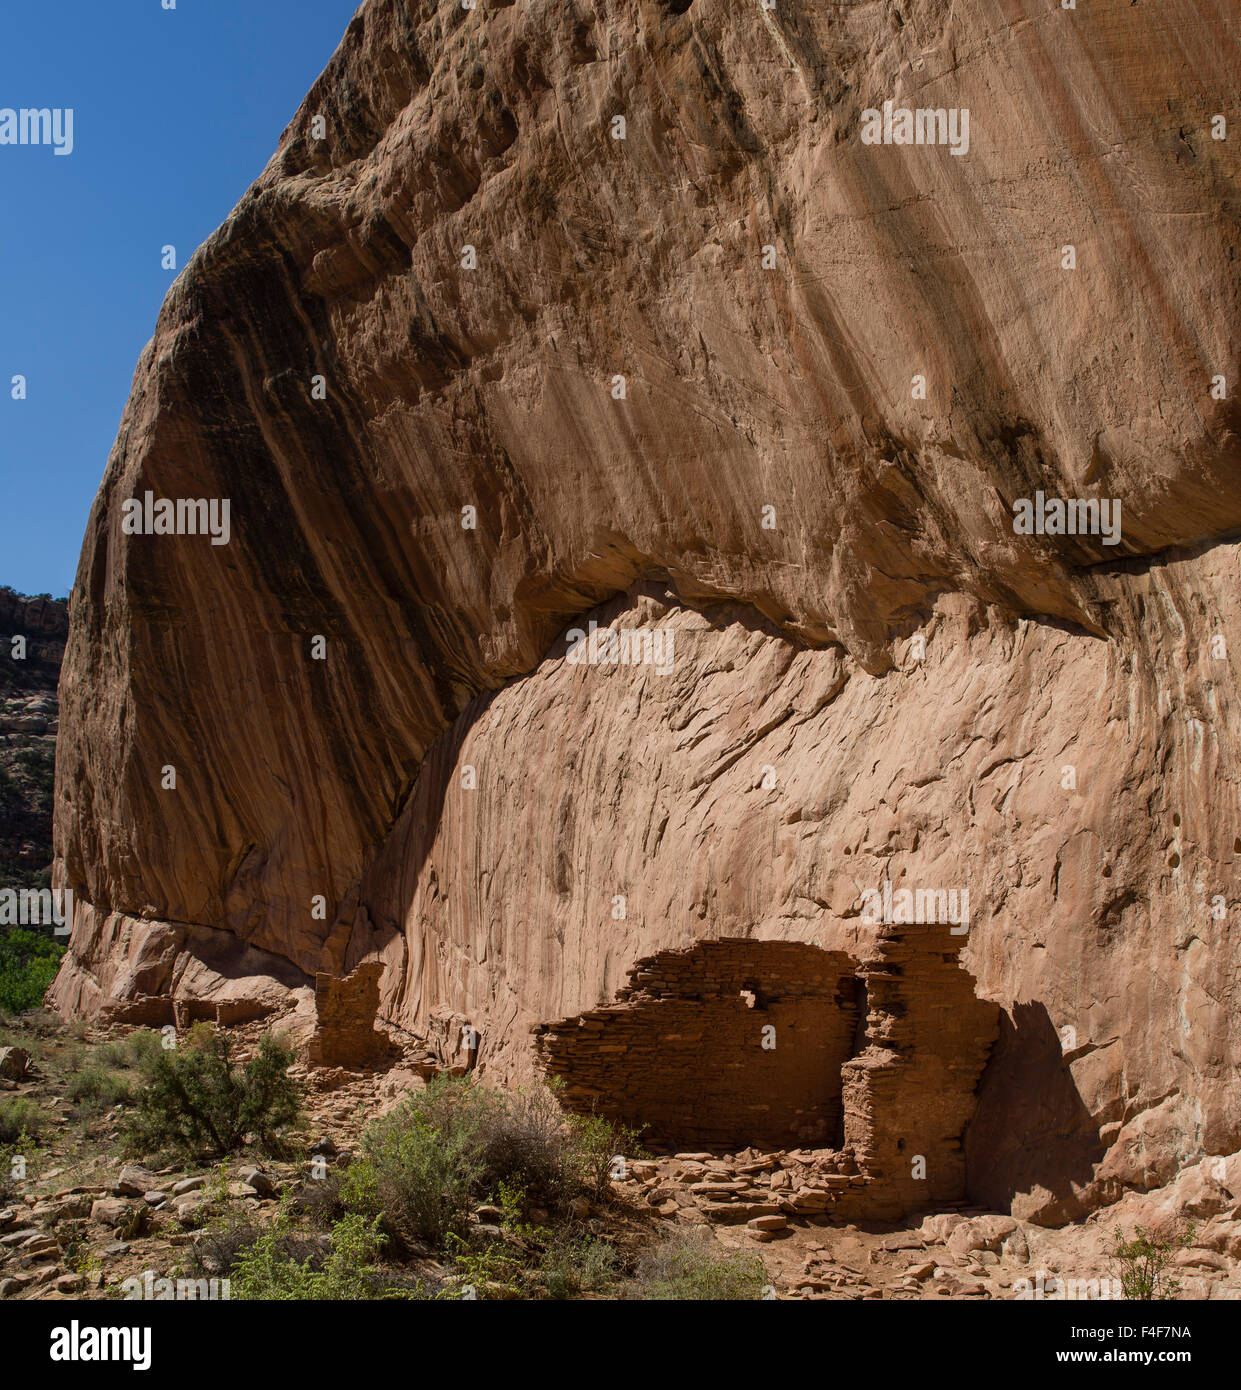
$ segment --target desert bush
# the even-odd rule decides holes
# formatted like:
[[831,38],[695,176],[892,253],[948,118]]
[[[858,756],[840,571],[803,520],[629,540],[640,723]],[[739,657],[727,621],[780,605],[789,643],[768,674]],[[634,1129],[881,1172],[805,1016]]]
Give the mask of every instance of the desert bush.
[[0,930],[0,1007],[7,1012],[15,1013],[38,1008],[59,967],[65,948],[48,935],[28,930],[4,928]]
[[560,1214],[573,1199],[583,1197],[597,1203],[609,1198],[612,1169],[617,1156],[640,1157],[639,1132],[597,1116],[580,1116],[562,1111],[558,1097],[560,1083],[555,1081],[501,1097],[489,1112],[483,1128],[487,1144],[484,1155],[488,1186],[495,1191],[504,1182],[524,1192],[530,1203],[543,1205]]
[[[31,779],[45,782],[50,793],[52,779],[54,775],[54,748],[43,744],[37,744],[19,749],[15,756],[14,761]],[[48,807],[50,810],[50,796]]]
[[287,1073],[295,1054],[268,1034],[263,1037],[258,1054],[242,1066],[232,1062],[233,1042],[223,1033],[214,1033],[200,1046],[183,1046],[153,1054],[143,1067],[142,1081],[125,1127],[131,1147],[144,1154],[168,1149],[199,1157],[213,1157],[239,1151],[249,1138],[260,1148],[275,1155],[287,1150],[281,1131],[297,1123],[301,1113],[301,1092]]
[[92,1062],[71,1074],[66,1080],[64,1092],[67,1098],[76,1103],[90,1103],[105,1108],[132,1100],[130,1085],[125,1078]]
[[639,1259],[636,1271],[626,1290],[627,1298],[648,1301],[739,1301],[760,1299],[767,1280],[765,1266],[758,1256],[741,1252],[722,1254],[710,1238],[685,1235],[667,1239],[647,1252]]
[[573,1198],[583,1197],[598,1203],[609,1196],[613,1164],[617,1155],[639,1156],[638,1131],[614,1124],[601,1116],[580,1116],[562,1111],[558,1095],[561,1083],[554,1081],[495,1098],[485,1114],[482,1127],[486,1183],[491,1192],[506,1184],[524,1193],[530,1202],[560,1213]]
[[286,1208],[293,1217],[307,1220],[311,1225],[319,1229],[330,1229],[346,1212],[342,1193],[344,1178],[340,1171],[328,1171],[322,1179],[310,1178],[285,1197]]
[[117,1069],[124,1068],[130,1065],[130,1058],[126,1040],[111,1040],[98,1045],[92,1053],[92,1060],[96,1065],[110,1069]]
[[266,1258],[321,1268],[328,1248],[324,1236],[304,1233],[288,1219],[288,1208],[283,1209],[275,1228],[269,1222],[256,1219],[249,1211],[232,1205],[215,1210],[212,1216],[195,1235],[189,1250],[189,1268],[196,1277],[231,1276],[239,1260],[260,1240],[274,1231],[276,1240],[269,1242]]
[[548,1296],[557,1300],[576,1298],[585,1292],[601,1292],[616,1281],[618,1270],[618,1258],[615,1250],[608,1242],[589,1236],[571,1237],[556,1240],[543,1251],[538,1265],[538,1275]]
[[317,1268],[314,1257],[299,1262],[288,1251],[289,1226],[284,1215],[236,1255],[230,1270],[232,1299],[293,1301],[320,1300],[411,1299],[424,1296],[420,1285],[394,1285],[379,1262],[384,1240],[377,1223],[355,1214],[344,1217],[332,1230],[330,1252]]
[[441,1077],[369,1126],[362,1137],[361,1157],[347,1169],[341,1191],[347,1208],[381,1218],[390,1232],[406,1240],[422,1240],[441,1247],[450,1233],[463,1231],[484,1173],[481,1155],[482,1114],[488,1099],[483,1091],[455,1078]]
[[511,1094],[492,1094],[483,1110],[480,1128],[480,1155],[484,1172],[483,1185],[488,1193],[498,1193],[503,1186],[524,1194],[525,1205],[542,1205],[554,1212],[562,1210],[571,1199],[594,1190],[593,1173],[580,1139],[580,1119],[564,1114],[551,1087],[538,1086]]
[[135,1070],[151,1064],[162,1049],[160,1033],[149,1029],[140,1029],[124,1038],[111,1040],[100,1044],[93,1051],[92,1060],[101,1066],[113,1070]]
[[532,1224],[523,1218],[529,1203],[525,1193],[508,1182],[500,1181],[493,1201],[500,1211],[498,1238],[493,1227],[471,1227],[466,1238],[454,1231],[447,1234],[446,1245],[454,1266],[439,1297],[494,1299],[535,1298],[568,1299],[604,1289],[615,1282],[620,1262],[611,1243],[588,1234],[580,1224]]
[[570,1162],[576,1183],[590,1200],[600,1203],[609,1197],[614,1165],[618,1156],[637,1158],[642,1156],[639,1130],[617,1125],[600,1116],[584,1116],[569,1115],[567,1121],[570,1137]]
[[520,1254],[500,1241],[491,1241],[475,1246],[455,1233],[450,1233],[446,1241],[453,1258],[453,1270],[436,1297],[444,1300],[481,1301],[512,1300],[524,1297],[529,1285],[529,1272]]
[[523,1202],[560,1213],[575,1196],[598,1200],[606,1194],[612,1156],[627,1147],[633,1153],[635,1136],[598,1119],[585,1120],[562,1113],[553,1090],[543,1086],[509,1095],[493,1092],[465,1078],[441,1076],[369,1127],[362,1138],[362,1158],[348,1170],[344,1191],[345,1205],[371,1215],[382,1214],[389,1232],[441,1246],[450,1233],[463,1233],[473,1205],[506,1189],[521,1193]]
[[201,1019],[193,1022],[178,1045],[183,1048],[196,1049],[204,1049],[215,1039],[219,1032],[216,1024],[206,1019]]
[[28,1180],[37,1178],[39,1165],[37,1150],[43,1122],[43,1118],[36,1105],[25,1097],[17,1097],[0,1102],[0,1206],[19,1195],[21,1182],[15,1175],[14,1159],[21,1156],[28,1166],[25,1176]]
[[1127,1242],[1118,1226],[1115,1231],[1115,1242],[1111,1255],[1119,1266],[1122,1292],[1125,1299],[1148,1301],[1176,1300],[1180,1292],[1180,1282],[1168,1273],[1167,1268],[1177,1251],[1192,1244],[1195,1228],[1191,1225],[1180,1238],[1165,1241],[1152,1239],[1141,1227],[1135,1227],[1134,1237]]
[[64,1263],[70,1271],[90,1277],[98,1274],[102,1266],[98,1257],[90,1248],[91,1223],[83,1219],[65,1219],[56,1224],[56,1238],[64,1253]]
[[0,1100],[0,1144],[15,1145],[24,1135],[30,1142],[37,1142],[43,1130],[44,1116],[35,1102],[24,1096],[19,1096]]
[[[142,1029],[134,1032],[124,1041],[124,1047],[129,1059],[128,1064],[140,1070],[154,1064],[155,1059],[164,1051],[161,1034],[152,1029]],[[121,1066],[128,1065],[122,1061]]]

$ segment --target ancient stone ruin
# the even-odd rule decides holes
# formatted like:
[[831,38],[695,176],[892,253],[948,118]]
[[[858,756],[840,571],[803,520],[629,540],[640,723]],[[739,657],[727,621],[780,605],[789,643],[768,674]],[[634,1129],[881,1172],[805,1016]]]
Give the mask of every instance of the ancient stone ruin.
[[801,943],[730,938],[707,940],[637,961],[615,1002],[533,1030],[540,1066],[563,1081],[562,1102],[578,1114],[595,1112],[642,1130],[645,1145],[672,1150],[818,1149],[836,1214],[881,1217],[962,1200],[965,1194],[964,1131],[974,1111],[977,1085],[998,1030],[998,1006],[978,998],[956,955],[962,942],[945,927],[918,925],[882,934],[866,959]]
[[348,976],[341,978],[325,973],[317,973],[315,998],[317,1025],[308,1047],[308,1059],[312,1064],[328,1067],[365,1068],[381,1065],[389,1051],[389,1040],[386,1034],[373,1026],[379,1006],[379,983],[383,968],[381,961],[362,963]]

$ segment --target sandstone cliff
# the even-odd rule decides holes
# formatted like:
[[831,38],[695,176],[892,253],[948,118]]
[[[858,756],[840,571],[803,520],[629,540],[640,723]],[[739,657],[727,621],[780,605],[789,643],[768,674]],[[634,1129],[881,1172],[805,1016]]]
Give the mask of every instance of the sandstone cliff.
[[[976,1194],[1055,1221],[1241,1145],[1237,980],[1238,748],[1238,138],[1241,51],[1236,14],[1203,0],[1055,8],[1022,0],[838,7],[619,0],[557,5],[368,0],[252,190],[174,284],[142,361],[83,545],[67,652],[57,788],[57,872],[79,899],[71,949],[52,996],[62,1011],[149,1013],[171,994],[262,998],[380,957],[384,1017],[422,1034],[464,1019],[497,1075],[530,1071],[528,1028],[610,999],[637,958],[717,935],[784,939],[855,951],[867,931],[860,895],[888,883],[970,890],[967,966],[1004,1016],[969,1137]],[[569,663],[565,630],[587,619],[676,634],[674,670]],[[970,111],[970,149],[862,144],[862,112],[885,103]],[[1122,501],[1123,540],[1013,533],[1013,503],[1037,494]],[[125,535],[123,502],[144,496],[230,499],[231,537]]]

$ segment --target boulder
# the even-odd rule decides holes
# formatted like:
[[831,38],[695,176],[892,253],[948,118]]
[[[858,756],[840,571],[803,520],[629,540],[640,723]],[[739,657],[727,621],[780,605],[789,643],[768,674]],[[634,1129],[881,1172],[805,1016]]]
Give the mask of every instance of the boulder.
[[121,1196],[142,1197],[146,1191],[157,1188],[158,1180],[155,1174],[137,1164],[127,1164],[109,1186],[109,1190],[115,1195]]
[[1004,1237],[1000,1243],[1000,1252],[1002,1257],[1021,1264],[1029,1263],[1030,1255],[1029,1245],[1025,1233],[1018,1227]]
[[955,1212],[931,1215],[923,1221],[920,1231],[926,1240],[936,1243],[945,1243],[953,1231],[964,1223],[965,1218]]
[[0,1047],[0,1078],[13,1081],[20,1081],[25,1077],[30,1065],[30,1054],[24,1049],[18,1046]]
[[119,1227],[128,1225],[141,1204],[129,1199],[118,1197],[99,1198],[93,1202],[90,1211],[90,1220],[109,1227]]
[[756,1216],[749,1219],[746,1224],[753,1230],[767,1232],[775,1232],[787,1229],[789,1223],[787,1216],[778,1213],[774,1214]]
[[964,1222],[952,1229],[947,1239],[947,1246],[954,1254],[963,1255],[983,1249],[998,1254],[1003,1240],[1018,1229],[1018,1224],[1013,1218],[999,1215],[985,1215]]
[[252,1166],[247,1166],[240,1169],[238,1173],[239,1180],[261,1198],[270,1199],[278,1197],[280,1188],[274,1178],[262,1170]]

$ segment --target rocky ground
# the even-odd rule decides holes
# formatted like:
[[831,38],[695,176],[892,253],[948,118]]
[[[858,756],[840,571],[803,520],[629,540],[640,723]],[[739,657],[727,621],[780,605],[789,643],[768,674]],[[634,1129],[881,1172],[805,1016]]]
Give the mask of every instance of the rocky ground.
[[[803,1150],[767,1154],[752,1150],[732,1156],[690,1153],[632,1159],[607,1205],[579,1212],[582,1230],[633,1251],[682,1226],[700,1228],[724,1250],[759,1253],[775,1297],[783,1299],[1011,1299],[1024,1296],[1064,1297],[1060,1281],[1087,1280],[1068,1296],[1098,1296],[1090,1281],[1116,1279],[1120,1271],[1112,1255],[1118,1227],[1129,1238],[1137,1225],[1178,1245],[1170,1271],[1184,1299],[1241,1299],[1241,1155],[1205,1162],[1159,1192],[1135,1193],[1077,1225],[1051,1230],[972,1207],[934,1213],[895,1226],[836,1221],[829,1213],[834,1193],[850,1180],[838,1158]],[[79,1078],[96,1065],[101,1045],[120,1042],[134,1030],[65,1028],[43,1015],[27,1015],[0,1032],[0,1098],[21,1097],[37,1108],[42,1136],[22,1181],[9,1181],[0,1204],[0,1298],[101,1299],[120,1297],[125,1279],[211,1273],[212,1234],[232,1222],[273,1222],[287,1197],[311,1200],[316,1178],[349,1164],[366,1123],[424,1084],[429,1065],[418,1048],[410,1048],[383,1071],[365,1072],[295,1066],[293,1073],[305,1089],[306,1125],[296,1159],[142,1166],[119,1152],[121,1104],[108,1105],[107,1087],[84,1088]],[[263,1024],[231,1029],[244,1053],[256,1046]],[[443,1270],[428,1259],[415,1272],[433,1283]],[[495,1219],[490,1209],[479,1208],[477,1222]]]
[[736,1248],[760,1242],[770,1278],[780,1297],[820,1299],[1017,1298],[1025,1292],[1020,1281],[1029,1281],[1031,1295],[1056,1296],[1055,1282],[1105,1280],[1120,1276],[1112,1255],[1118,1226],[1128,1239],[1138,1224],[1163,1239],[1175,1240],[1195,1225],[1190,1243],[1173,1257],[1174,1274],[1184,1298],[1241,1299],[1241,1198],[1241,1160],[1229,1159],[1232,1190],[1193,1168],[1163,1193],[1136,1194],[1079,1224],[1058,1229],[1043,1228],[974,1206],[939,1212],[898,1225],[841,1223],[813,1210],[823,1202],[823,1188],[814,1175],[815,1155],[806,1151],[765,1155],[753,1151],[729,1158],[690,1153],[632,1166],[642,1201],[655,1205],[668,1220],[708,1225],[722,1245]]
[[[305,1092],[304,1128],[294,1145],[300,1155],[293,1161],[230,1159],[211,1164],[177,1162],[148,1167],[121,1155],[123,1103],[104,1109],[98,1097],[75,1101],[73,1080],[95,1064],[96,1049],[144,1030],[65,1027],[46,1014],[25,1015],[0,1030],[0,1097],[25,1097],[42,1112],[39,1145],[30,1151],[26,1179],[0,1188],[0,1299],[112,1299],[124,1297],[124,1281],[152,1274],[155,1279],[211,1276],[216,1238],[241,1222],[253,1229],[275,1221],[288,1198],[300,1198],[303,1210],[314,1206],[321,1178],[337,1175],[351,1162],[366,1124],[391,1108],[409,1091],[423,1087],[430,1072],[422,1048],[409,1046],[382,1071],[367,1072],[296,1065],[290,1070]],[[657,1223],[647,1212],[620,1196],[603,1210],[580,1212],[582,1226],[630,1249],[641,1245]],[[442,1262],[429,1257],[399,1271],[406,1280],[421,1280],[434,1290],[449,1272]],[[230,1029],[242,1060],[253,1054],[267,1025],[258,1022]],[[474,1220],[482,1226],[498,1215],[494,1209],[480,1205]],[[307,1248],[328,1243],[326,1234],[307,1231]]]

